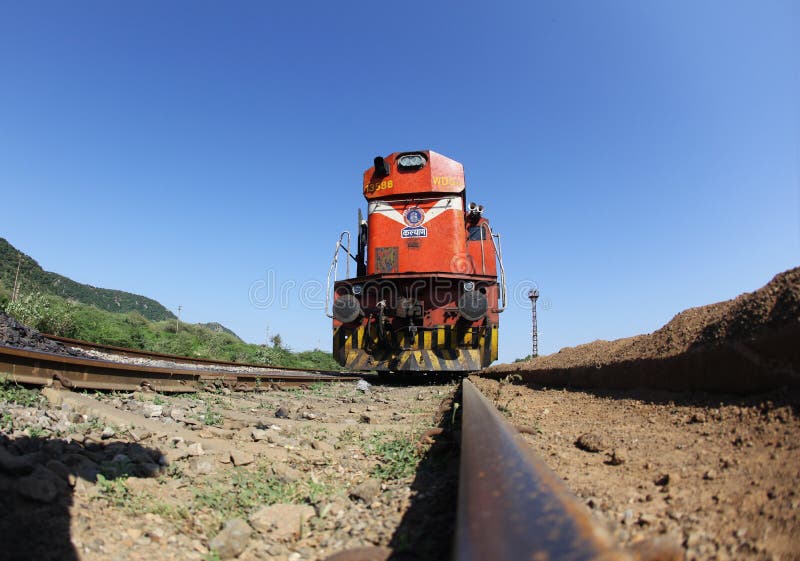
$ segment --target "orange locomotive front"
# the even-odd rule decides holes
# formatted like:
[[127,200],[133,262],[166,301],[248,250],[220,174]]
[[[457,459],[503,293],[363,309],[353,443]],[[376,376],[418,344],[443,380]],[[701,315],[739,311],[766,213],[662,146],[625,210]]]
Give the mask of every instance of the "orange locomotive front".
[[[433,151],[395,153],[374,159],[374,166],[364,172],[363,192],[368,204],[368,216],[366,222],[359,216],[356,255],[350,252],[350,233],[344,232],[340,238],[329,274],[328,296],[333,278],[333,305],[329,317],[333,317],[333,355],[340,364],[351,370],[375,370],[380,372],[471,371],[487,366],[497,358],[498,316],[505,304],[505,287],[498,235],[492,233],[481,206],[466,203],[463,165]],[[337,263],[341,249],[356,262],[356,277],[336,281]]]

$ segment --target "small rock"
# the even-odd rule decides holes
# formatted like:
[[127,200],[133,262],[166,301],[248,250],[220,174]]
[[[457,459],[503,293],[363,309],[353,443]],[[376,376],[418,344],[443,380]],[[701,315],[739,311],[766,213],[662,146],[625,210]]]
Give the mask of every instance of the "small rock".
[[373,418],[370,416],[366,414],[362,414],[359,419],[361,423],[370,424],[373,422]]
[[287,419],[290,417],[290,413],[288,409],[287,408],[283,406],[279,406],[277,410],[275,412],[275,417],[281,419]]
[[306,411],[305,410],[302,414],[302,418],[305,419],[309,420],[313,420],[317,418],[317,415],[314,413]]
[[228,559],[236,557],[242,553],[249,543],[252,531],[250,527],[244,519],[237,518],[228,521],[222,531],[209,542],[209,548],[217,553],[221,559]]
[[707,471],[706,471],[703,476],[704,481],[705,480],[712,480],[716,479],[717,475],[716,471],[712,469]]
[[274,478],[283,483],[292,483],[304,478],[303,473],[284,464],[276,463],[271,466],[270,470]]
[[318,450],[324,453],[330,453],[334,451],[334,447],[327,442],[315,440],[311,442],[311,447],[316,450]]
[[101,439],[105,440],[111,438],[115,436],[116,432],[114,428],[110,426],[106,426],[103,430],[100,436]]
[[639,526],[651,526],[656,522],[656,518],[652,515],[644,513],[640,513],[640,514],[636,522]]
[[186,447],[182,448],[167,448],[164,455],[167,464],[171,464],[175,462],[186,458],[190,456],[190,455]]
[[263,440],[267,440],[269,435],[269,431],[265,429],[252,428],[250,429],[243,429],[249,432],[250,438],[254,441],[258,442]]
[[286,540],[300,534],[303,525],[316,514],[315,509],[309,505],[283,504],[276,504],[260,508],[249,517],[249,521],[255,529],[275,540]]
[[190,445],[186,448],[187,453],[191,456],[200,456],[204,454],[204,451],[201,443],[197,442]]
[[592,433],[584,433],[575,441],[575,445],[580,449],[588,452],[595,453],[605,450],[608,446],[602,436]]
[[136,430],[130,429],[128,432],[135,442],[140,442],[148,439],[153,435],[149,431],[143,430]]
[[665,487],[671,484],[675,483],[679,480],[679,476],[675,473],[665,473],[658,476],[654,481],[655,485],[662,487]]
[[207,475],[215,472],[215,468],[213,462],[209,459],[205,457],[196,457],[189,460],[188,467],[189,471],[194,475]]
[[703,423],[707,422],[707,418],[705,414],[703,412],[699,412],[693,414],[690,420],[690,423]]
[[247,465],[253,463],[255,459],[254,455],[244,451],[240,450],[233,450],[230,454],[230,458],[234,466],[240,466]]
[[275,540],[284,540],[289,539],[300,534],[303,524],[316,514],[314,507],[308,505],[276,504],[260,508],[250,515],[250,524],[257,530]]
[[370,392],[371,386],[367,381],[362,379],[356,384],[356,390],[366,393]]
[[148,403],[143,404],[142,408],[145,416],[149,418],[157,418],[162,416],[163,412],[163,406],[148,402]]
[[371,478],[352,488],[349,493],[350,497],[363,501],[365,503],[370,503],[377,494],[379,493],[381,485],[379,480]]
[[612,450],[608,464],[616,466],[624,464],[628,459],[628,452],[624,449],[620,448]]
[[173,420],[178,421],[184,421],[186,414],[186,410],[179,408],[172,408],[169,415]]

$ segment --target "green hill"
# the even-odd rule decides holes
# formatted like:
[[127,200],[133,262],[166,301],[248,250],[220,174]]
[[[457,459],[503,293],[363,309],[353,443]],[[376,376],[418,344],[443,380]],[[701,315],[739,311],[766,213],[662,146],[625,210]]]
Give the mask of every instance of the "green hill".
[[94,342],[188,356],[281,366],[330,370],[341,370],[330,353],[319,350],[295,352],[282,344],[280,335],[274,335],[271,346],[244,343],[236,334],[219,323],[191,324],[176,321],[175,316],[155,300],[118,290],[102,289],[79,283],[60,275],[45,271],[30,257],[22,254],[19,276],[19,297],[14,303],[10,302],[20,253],[4,239],[0,238],[0,311],[5,311],[22,323],[40,331]]
[[[156,321],[175,319],[175,315],[158,302],[143,296],[122,291],[101,288],[79,283],[61,275],[43,270],[35,260],[14,248],[6,239],[0,237],[0,283],[9,297],[13,289],[19,263],[19,293],[24,294],[38,292],[44,294],[54,295],[69,300],[91,305],[105,311],[122,313],[137,312],[149,320]],[[21,263],[18,257],[22,256]]]

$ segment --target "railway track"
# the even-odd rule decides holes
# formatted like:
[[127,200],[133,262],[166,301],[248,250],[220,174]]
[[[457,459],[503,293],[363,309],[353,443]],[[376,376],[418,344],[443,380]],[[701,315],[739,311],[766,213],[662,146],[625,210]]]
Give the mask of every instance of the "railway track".
[[[238,390],[254,390],[272,385],[285,386],[296,386],[317,382],[358,380],[361,376],[345,373],[307,370],[205,360],[146,352],[129,349],[96,345],[82,341],[66,340],[66,344],[86,350],[98,350],[124,357],[137,357],[158,360],[167,359],[176,366],[152,366],[69,356],[51,353],[0,346],[0,372],[15,382],[38,385],[58,384],[67,388],[124,391],[147,389],[162,393],[176,393],[195,392],[209,385],[220,385]],[[249,368],[249,372],[238,372],[226,367]],[[205,368],[197,369],[202,364]]]
[[[582,559],[622,560],[631,558],[616,548],[555,474],[551,472],[471,382],[465,379],[461,385],[462,407],[460,468],[453,557],[456,561],[530,559]],[[232,372],[224,368],[243,364],[207,361],[90,344],[72,340],[60,340],[63,344],[87,350],[93,349],[122,356],[168,360],[177,363],[185,363],[186,367],[142,366],[0,347],[0,371],[18,382],[67,388],[132,391],[138,389],[149,389],[159,393],[195,393],[205,387],[223,385],[233,390],[252,390],[277,386],[307,385],[314,382],[358,380],[358,376],[287,369],[264,369],[259,373]],[[389,559],[393,551],[385,548],[367,550],[343,551],[329,558],[338,560]],[[209,368],[204,370],[190,369],[189,364]]]

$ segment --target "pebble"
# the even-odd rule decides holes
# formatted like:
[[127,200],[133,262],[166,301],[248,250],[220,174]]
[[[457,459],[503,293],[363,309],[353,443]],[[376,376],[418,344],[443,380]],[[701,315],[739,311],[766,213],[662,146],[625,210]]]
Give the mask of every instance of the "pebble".
[[588,452],[595,453],[600,452],[608,448],[608,445],[603,437],[594,433],[584,433],[577,438],[575,445],[580,449]]
[[373,499],[380,491],[381,485],[380,481],[374,478],[370,478],[350,489],[349,494],[350,497],[363,501],[365,503],[370,503]]
[[311,442],[311,447],[316,450],[326,453],[330,453],[334,452],[334,447],[330,444],[328,442],[315,440]]
[[628,451],[622,448],[618,448],[613,450],[610,456],[608,463],[615,466],[621,465],[625,463],[628,459]]
[[304,524],[316,514],[315,509],[309,505],[283,504],[276,504],[262,507],[249,516],[249,520],[253,528],[275,540],[285,540],[300,534]]
[[240,518],[236,518],[228,521],[222,531],[213,538],[209,543],[209,548],[217,553],[220,559],[230,559],[236,557],[242,553],[247,546],[251,538],[252,530],[246,521]]
[[303,478],[303,473],[295,469],[284,464],[276,463],[271,466],[270,469],[272,476],[279,481],[283,483],[293,483]]
[[193,457],[188,464],[188,468],[191,474],[196,475],[206,475],[213,474],[216,470],[213,462],[206,457]]
[[204,451],[201,443],[197,442],[189,445],[186,450],[190,456],[200,456],[204,454]]
[[286,419],[290,417],[290,413],[288,409],[287,408],[283,406],[279,406],[277,410],[275,412],[275,417],[281,419]]
[[234,466],[242,466],[252,464],[255,460],[255,456],[248,452],[240,450],[232,450],[230,453],[230,458]]

